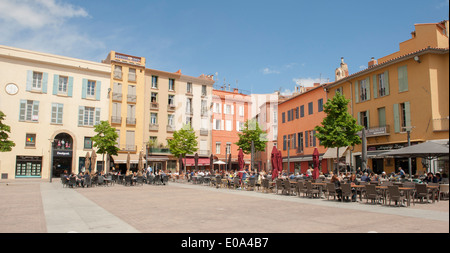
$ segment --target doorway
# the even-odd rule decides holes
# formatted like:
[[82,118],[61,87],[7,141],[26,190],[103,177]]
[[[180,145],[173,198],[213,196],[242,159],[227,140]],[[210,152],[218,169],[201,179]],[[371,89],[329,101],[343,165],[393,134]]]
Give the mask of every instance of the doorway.
[[64,173],[70,174],[74,172],[72,171],[73,157],[73,139],[70,134],[64,133],[60,133],[54,138],[53,147],[53,158],[52,156],[53,162],[53,177],[60,177]]
[[380,175],[384,170],[384,160],[382,159],[372,159],[372,164],[373,168],[372,168],[374,173]]

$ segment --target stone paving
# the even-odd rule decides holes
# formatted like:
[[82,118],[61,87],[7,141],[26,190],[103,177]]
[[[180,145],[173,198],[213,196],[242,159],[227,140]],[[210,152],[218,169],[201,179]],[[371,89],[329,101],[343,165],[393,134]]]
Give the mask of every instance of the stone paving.
[[131,186],[116,185],[108,187],[80,188],[63,188],[59,180],[55,180],[51,183],[40,181],[0,181],[0,233],[67,233],[71,232],[88,233],[271,233],[367,233],[371,232],[384,233],[449,233],[449,200],[426,204],[417,204],[410,207],[395,207],[367,204],[365,200],[355,203],[344,203],[323,199],[311,199],[295,196],[288,196],[244,190],[218,189],[209,186],[170,182],[168,186],[154,185]]

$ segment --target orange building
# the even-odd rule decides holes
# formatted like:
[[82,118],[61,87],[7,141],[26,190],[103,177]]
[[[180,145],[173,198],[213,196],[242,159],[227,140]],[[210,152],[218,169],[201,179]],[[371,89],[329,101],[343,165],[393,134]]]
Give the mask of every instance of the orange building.
[[305,173],[308,168],[312,166],[312,155],[316,147],[320,154],[320,170],[324,173],[328,172],[327,160],[322,158],[327,149],[320,145],[319,141],[316,137],[314,128],[320,124],[326,115],[323,110],[323,106],[327,100],[327,94],[321,84],[315,84],[314,87],[306,88],[302,88],[298,94],[278,104],[278,149],[281,150],[283,161],[283,171]]
[[[232,157],[232,167],[227,169],[225,165],[221,165],[220,169],[237,170],[238,169],[238,151],[239,147],[235,144],[239,139],[238,133],[242,133],[241,131],[243,128],[246,121],[251,118],[249,109],[251,105],[251,96],[240,93],[238,89],[233,89],[233,91],[217,90],[213,88],[212,109],[212,153],[214,156],[215,160],[219,160],[224,162],[228,162],[228,157],[230,153]],[[247,168],[251,161],[251,155],[244,155],[244,160]],[[219,169],[217,165],[214,169]]]

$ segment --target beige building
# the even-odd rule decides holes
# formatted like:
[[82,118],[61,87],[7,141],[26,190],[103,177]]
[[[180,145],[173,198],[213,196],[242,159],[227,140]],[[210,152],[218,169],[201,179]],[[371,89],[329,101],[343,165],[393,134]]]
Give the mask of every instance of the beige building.
[[[109,103],[107,98],[111,72],[111,67],[105,64],[21,49],[4,46],[0,46],[0,110],[6,114],[5,124],[11,126],[10,138],[16,145],[11,152],[0,153],[0,172],[2,179],[27,178],[37,178],[48,179],[53,171],[53,177],[58,177],[64,170],[75,173],[84,170],[84,158],[87,152],[92,153],[92,143],[91,138],[95,135],[94,126],[102,120],[107,120]],[[53,151],[51,146],[52,141],[54,145]]]
[[112,157],[114,164],[116,170],[121,170],[122,174],[126,172],[126,163],[127,155],[130,154],[131,160],[131,169],[136,171],[140,152],[145,151],[144,130],[144,109],[146,104],[145,95],[145,57],[132,56],[112,51],[102,63],[110,64],[111,72],[109,92],[108,97],[110,101],[109,106],[109,121],[111,126],[115,127],[119,137],[117,141],[119,149],[118,155]]
[[206,157],[210,155],[211,139],[209,106],[210,107],[213,81],[211,76],[205,76],[195,77],[183,75],[180,70],[174,73],[152,69],[145,69],[145,109],[144,126],[146,129],[144,132],[144,140],[147,145],[147,162],[152,168],[157,170],[161,169],[174,171],[179,168],[178,157],[174,157],[170,152],[168,145],[168,140],[173,138],[173,132],[182,128],[184,124],[191,124],[198,138],[198,153],[200,157]]

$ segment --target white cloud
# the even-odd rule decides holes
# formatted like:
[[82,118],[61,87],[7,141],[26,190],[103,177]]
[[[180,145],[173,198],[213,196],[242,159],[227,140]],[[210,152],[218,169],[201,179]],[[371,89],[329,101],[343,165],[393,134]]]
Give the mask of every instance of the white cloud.
[[10,46],[51,53],[76,57],[82,52],[88,54],[97,49],[104,48],[103,43],[82,31],[78,26],[69,23],[69,21],[78,18],[89,18],[88,12],[81,7],[75,6],[64,1],[58,0],[0,0],[0,35],[0,44]]
[[310,78],[294,78],[293,81],[295,83],[298,85],[301,85],[305,87],[313,87],[314,85],[314,83],[323,83],[328,79],[326,78],[312,78],[308,77]]
[[268,74],[280,74],[280,71],[268,68],[265,68],[262,70],[263,74],[267,75]]

